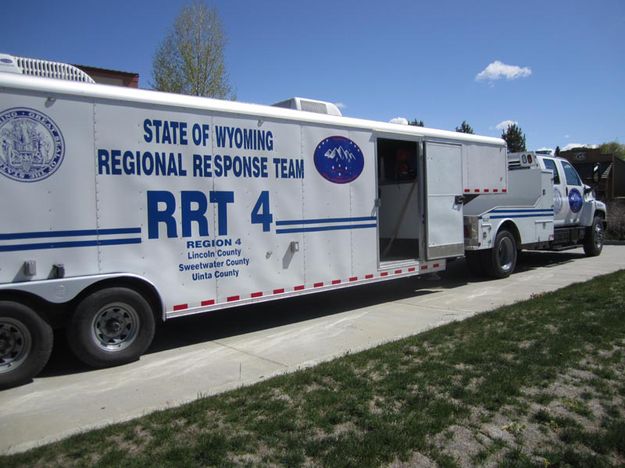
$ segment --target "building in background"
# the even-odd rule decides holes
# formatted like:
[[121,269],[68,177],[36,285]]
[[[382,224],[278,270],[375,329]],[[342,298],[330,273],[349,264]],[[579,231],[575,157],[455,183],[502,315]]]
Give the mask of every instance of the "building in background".
[[139,74],[135,73],[107,69],[90,66],[74,64],[74,66],[85,72],[87,74],[97,83],[101,84],[121,86],[135,88],[139,88]]
[[559,155],[567,160],[576,168],[584,183],[594,188],[599,199],[611,201],[616,198],[625,197],[625,162],[612,154],[601,154],[599,148],[575,148],[567,151],[561,151]]

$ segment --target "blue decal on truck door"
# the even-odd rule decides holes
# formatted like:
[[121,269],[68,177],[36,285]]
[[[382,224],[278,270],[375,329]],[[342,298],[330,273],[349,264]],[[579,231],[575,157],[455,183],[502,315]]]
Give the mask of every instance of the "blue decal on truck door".
[[577,213],[581,210],[583,203],[583,197],[577,189],[574,188],[570,190],[568,198],[569,198],[569,204],[572,212]]
[[343,184],[351,182],[358,178],[362,172],[364,167],[364,157],[362,152],[358,145],[348,138],[340,136],[331,136],[320,142],[316,148],[314,154],[314,161],[317,171],[328,181],[339,184]]

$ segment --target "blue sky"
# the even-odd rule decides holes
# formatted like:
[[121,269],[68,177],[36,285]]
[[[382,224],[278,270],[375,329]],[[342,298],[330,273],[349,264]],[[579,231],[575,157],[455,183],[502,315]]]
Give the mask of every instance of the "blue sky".
[[[232,85],[239,101],[270,104],[295,95],[342,103],[344,115],[386,121],[396,117],[419,118],[432,128],[452,129],[466,119],[479,134],[499,136],[498,123],[515,120],[526,133],[528,148],[564,146],[573,143],[596,144],[615,139],[625,144],[625,0],[459,1],[444,0],[434,1],[268,1],[222,0],[207,3],[217,8],[228,38],[226,61]],[[141,87],[150,87],[152,56],[184,2],[160,0],[56,1],[3,0],[3,26],[0,30],[0,52],[140,73]]]

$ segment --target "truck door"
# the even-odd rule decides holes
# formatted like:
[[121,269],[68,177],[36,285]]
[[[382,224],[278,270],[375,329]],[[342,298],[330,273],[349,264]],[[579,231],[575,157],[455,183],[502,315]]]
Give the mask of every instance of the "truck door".
[[562,205],[567,207],[564,220],[564,225],[573,225],[579,223],[583,202],[583,196],[584,190],[582,181],[574,167],[568,162],[564,160],[557,160],[561,165],[565,177],[563,183],[565,184],[564,193],[567,202]]
[[462,189],[462,147],[458,145],[434,142],[426,142],[425,159],[426,191],[426,212],[425,216],[426,236],[426,256],[428,260],[460,256],[464,253]]
[[543,158],[544,168],[549,169],[553,171],[554,197],[554,227],[560,227],[578,223],[583,201],[583,185],[579,176],[573,167],[567,162],[562,160],[549,158]]

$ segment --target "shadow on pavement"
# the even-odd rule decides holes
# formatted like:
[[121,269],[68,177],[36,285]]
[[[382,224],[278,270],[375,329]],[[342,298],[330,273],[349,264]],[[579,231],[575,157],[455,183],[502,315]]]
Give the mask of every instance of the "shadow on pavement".
[[[485,278],[472,278],[464,261],[460,259],[448,263],[447,270],[436,275],[427,275],[417,278],[407,278],[360,286],[217,311],[210,313],[170,320],[158,327],[157,334],[147,354],[254,332],[340,313],[351,310],[433,293],[441,289],[451,289],[470,283],[480,283],[492,280]],[[55,332],[55,346],[49,362],[39,377],[50,377],[88,371],[89,367],[83,364],[71,353],[63,329]],[[552,267],[565,264],[584,256],[581,251],[553,252],[530,252],[522,252],[517,265],[517,272],[526,272],[538,268]]]

